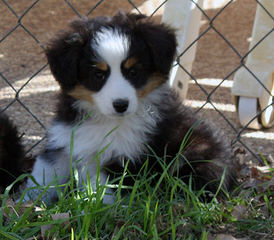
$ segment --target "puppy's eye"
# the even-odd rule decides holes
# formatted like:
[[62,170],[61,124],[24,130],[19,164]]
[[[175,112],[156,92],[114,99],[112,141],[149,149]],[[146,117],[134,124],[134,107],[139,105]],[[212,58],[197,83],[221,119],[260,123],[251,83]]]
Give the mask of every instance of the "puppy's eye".
[[94,75],[96,79],[96,80],[103,81],[105,79],[106,75],[104,72],[98,71],[94,73]]
[[128,75],[130,76],[128,77],[136,77],[138,75],[138,71],[135,67],[131,67],[133,68],[129,69]]

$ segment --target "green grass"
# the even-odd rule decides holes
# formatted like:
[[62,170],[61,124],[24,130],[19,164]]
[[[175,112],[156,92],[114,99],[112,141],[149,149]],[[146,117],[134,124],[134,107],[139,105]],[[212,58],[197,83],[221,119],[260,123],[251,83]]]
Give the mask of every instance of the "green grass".
[[[264,236],[264,239],[271,239],[271,231],[273,231],[273,191],[269,191],[259,194],[254,191],[247,197],[244,191],[236,197],[230,197],[225,201],[220,201],[215,197],[209,202],[203,201],[198,197],[204,195],[204,190],[195,193],[191,188],[191,183],[185,184],[179,178],[168,176],[168,166],[163,166],[164,170],[157,183],[150,184],[155,178],[148,175],[146,166],[135,179],[135,184],[130,190],[128,195],[122,197],[121,191],[123,187],[122,179],[127,176],[126,170],[117,187],[116,202],[110,205],[104,205],[102,201],[106,187],[112,187],[111,182],[106,186],[99,185],[96,192],[92,191],[89,181],[81,191],[72,190],[70,181],[65,187],[66,191],[59,193],[59,201],[49,206],[45,205],[38,200],[23,211],[19,203],[12,208],[7,205],[8,188],[2,199],[0,218],[0,239],[27,239],[36,236],[38,240],[42,226],[52,224],[51,229],[45,233],[52,239],[106,239],[207,239],[209,232],[231,232],[234,236],[251,236],[255,239]],[[239,218],[233,216],[234,206],[243,206],[247,212]],[[53,221],[51,215],[60,213],[70,213],[69,222],[65,219]],[[262,210],[262,206],[270,212],[268,218]],[[40,205],[40,210],[34,211],[35,205]],[[73,177],[71,181],[76,181]]]
[[[214,233],[228,233],[236,237],[248,236],[252,239],[273,239],[274,212],[273,207],[273,189],[266,189],[258,192],[255,186],[243,191],[239,186],[237,195],[226,194],[227,199],[219,200],[214,192],[212,200],[205,202],[203,197],[206,193],[204,189],[197,191],[193,191],[191,179],[188,184],[177,178],[168,174],[172,164],[165,165],[163,159],[156,158],[162,164],[163,172],[157,176],[150,174],[146,162],[137,176],[130,176],[135,178],[135,183],[133,187],[124,186],[123,180],[130,175],[126,166],[123,174],[116,184],[109,182],[105,186],[99,185],[99,169],[98,167],[97,188],[94,192],[89,181],[85,185],[81,190],[76,188],[79,178],[77,171],[71,166],[71,179],[67,184],[60,186],[48,186],[44,187],[38,186],[42,190],[37,200],[28,206],[23,203],[11,204],[9,198],[9,192],[12,186],[9,186],[1,197],[0,220],[0,239],[41,239],[41,229],[50,225],[45,234],[49,239],[70,239],[74,240],[83,239],[133,239],[198,239],[205,240]],[[59,200],[55,203],[47,206],[41,200],[41,195],[50,187],[57,187]],[[115,203],[107,205],[103,204],[102,200],[108,187],[115,189],[116,199]],[[52,215],[69,212],[69,219],[53,220]],[[187,139],[191,133],[191,129],[181,145],[181,151],[187,144]],[[235,209],[244,209],[240,215],[235,214]],[[126,188],[130,192],[123,197],[122,190]],[[74,130],[71,139],[71,150],[74,145],[73,139]],[[100,153],[94,159],[99,162]],[[27,175],[23,175],[16,180],[19,181]],[[273,177],[273,170],[267,177]]]

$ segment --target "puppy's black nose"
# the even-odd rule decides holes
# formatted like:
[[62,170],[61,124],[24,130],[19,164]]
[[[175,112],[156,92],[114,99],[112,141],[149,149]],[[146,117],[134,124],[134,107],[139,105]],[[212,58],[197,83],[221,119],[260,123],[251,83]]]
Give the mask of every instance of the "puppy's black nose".
[[113,101],[113,106],[116,112],[118,113],[122,113],[126,111],[128,107],[129,103],[130,102],[126,99],[117,99]]

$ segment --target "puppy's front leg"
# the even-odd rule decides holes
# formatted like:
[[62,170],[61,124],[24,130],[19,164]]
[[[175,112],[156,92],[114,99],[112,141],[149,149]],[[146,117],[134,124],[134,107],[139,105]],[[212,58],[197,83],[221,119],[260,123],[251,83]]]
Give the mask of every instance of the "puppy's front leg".
[[[69,176],[69,157],[65,157],[60,154],[56,154],[53,160],[48,158],[46,154],[41,154],[43,155],[38,156],[35,163],[32,173],[31,173],[37,183],[41,186],[47,186],[51,184],[62,184],[66,182]],[[40,193],[44,190],[40,187],[30,178],[27,180],[26,189],[35,188],[27,191],[24,197],[24,201],[32,200],[35,201]],[[43,196],[42,195],[42,200],[48,204],[52,202],[57,198],[57,194],[56,190],[54,186],[50,186]]]

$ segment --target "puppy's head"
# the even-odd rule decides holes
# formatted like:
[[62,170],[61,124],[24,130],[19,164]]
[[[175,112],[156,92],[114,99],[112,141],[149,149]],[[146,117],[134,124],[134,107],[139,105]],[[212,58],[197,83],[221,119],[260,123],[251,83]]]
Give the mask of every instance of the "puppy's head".
[[103,115],[110,116],[122,116],[133,113],[137,110],[139,101],[161,85],[168,79],[168,75],[173,61],[176,49],[176,43],[174,32],[168,27],[163,24],[158,24],[152,23],[147,17],[141,15],[119,13],[113,17],[98,17],[91,20],[84,18],[72,22],[70,30],[62,34],[50,44],[46,51],[46,53],[51,70],[55,78],[59,83],[62,90],[76,100],[88,102],[99,110]]

